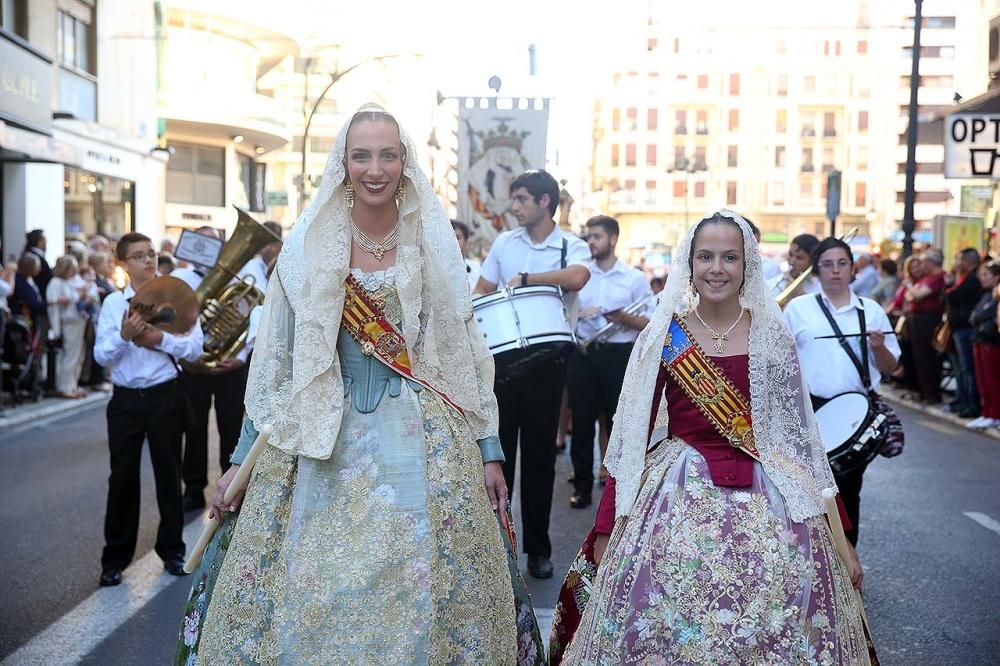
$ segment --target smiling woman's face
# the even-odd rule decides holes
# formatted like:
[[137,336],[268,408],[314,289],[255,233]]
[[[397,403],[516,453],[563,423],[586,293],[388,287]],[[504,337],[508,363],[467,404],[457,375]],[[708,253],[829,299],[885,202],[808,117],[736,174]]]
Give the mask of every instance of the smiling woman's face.
[[732,224],[724,222],[716,222],[702,225],[694,237],[692,255],[692,277],[696,289],[703,300],[721,305],[733,299],[738,299],[744,276],[744,242],[739,228]]
[[363,120],[354,124],[348,132],[346,140],[346,168],[349,179],[355,191],[355,202],[372,207],[378,207],[393,203],[403,169],[403,149],[398,128],[394,123],[388,120],[371,121]]

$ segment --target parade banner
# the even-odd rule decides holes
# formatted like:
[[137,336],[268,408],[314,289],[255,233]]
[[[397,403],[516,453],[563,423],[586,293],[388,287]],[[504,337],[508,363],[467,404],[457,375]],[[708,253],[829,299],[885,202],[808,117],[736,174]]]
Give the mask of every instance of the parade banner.
[[[470,243],[473,252],[485,255],[496,236],[503,231],[517,227],[517,221],[510,212],[510,184],[522,171],[545,168],[546,140],[549,106],[548,99],[502,100],[499,107],[497,98],[459,98],[458,135],[458,196],[457,207],[459,219],[467,223],[471,231]],[[502,108],[505,102],[512,108]]]

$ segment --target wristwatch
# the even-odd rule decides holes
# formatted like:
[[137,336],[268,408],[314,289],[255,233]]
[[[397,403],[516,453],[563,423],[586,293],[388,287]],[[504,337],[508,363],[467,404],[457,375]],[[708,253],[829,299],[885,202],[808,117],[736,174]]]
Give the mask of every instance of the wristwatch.
[[521,286],[527,286],[528,284],[528,275],[530,275],[526,272],[522,272],[520,273],[521,279]]

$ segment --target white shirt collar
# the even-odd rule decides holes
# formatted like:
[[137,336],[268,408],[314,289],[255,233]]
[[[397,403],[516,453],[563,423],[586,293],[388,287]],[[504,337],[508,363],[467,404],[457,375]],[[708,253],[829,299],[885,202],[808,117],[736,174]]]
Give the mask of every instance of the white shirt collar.
[[616,262],[609,270],[605,271],[601,270],[597,262],[597,260],[592,258],[590,261],[590,268],[591,272],[605,275],[609,275],[617,272],[624,273],[626,268],[622,261],[616,258]]
[[838,313],[845,312],[851,309],[863,308],[863,305],[861,301],[853,291],[849,290],[850,298],[848,304],[840,308],[836,307],[829,298],[825,292],[821,289],[820,293],[823,300],[831,310],[831,312]]
[[517,231],[521,239],[531,247],[539,249],[547,247],[561,247],[562,241],[562,231],[556,223],[552,231],[542,242],[537,244],[533,242],[525,227],[519,227]]

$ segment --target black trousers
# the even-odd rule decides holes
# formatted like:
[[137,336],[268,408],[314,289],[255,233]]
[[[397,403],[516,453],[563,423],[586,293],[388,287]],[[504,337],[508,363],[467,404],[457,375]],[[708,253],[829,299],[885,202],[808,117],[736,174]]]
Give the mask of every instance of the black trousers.
[[548,531],[555,473],[556,448],[555,443],[566,371],[566,359],[558,358],[540,363],[522,376],[496,383],[495,390],[499,407],[499,435],[506,460],[503,467],[509,494],[513,495],[513,486],[519,443],[521,455],[521,513],[523,525],[523,550],[530,555],[551,557],[551,546]]
[[941,314],[919,312],[909,315],[908,322],[908,327],[920,391],[923,399],[932,403],[941,401],[940,385],[941,379],[941,357],[933,348],[933,340],[936,327],[942,322]]
[[854,470],[843,474],[835,474],[834,476],[846,513],[852,524],[851,529],[847,530],[845,525],[845,533],[852,546],[857,546],[860,520],[860,495],[862,487],[863,475],[868,465],[864,465]]
[[214,398],[215,412],[220,446],[219,461],[223,474],[230,466],[230,458],[238,442],[244,416],[244,402],[248,372],[247,364],[235,369],[218,375],[191,373],[184,373],[182,378],[191,408],[190,420],[186,427],[183,463],[183,478],[186,497],[201,498],[208,483],[208,457],[209,417]]
[[574,471],[574,485],[577,495],[591,496],[593,483],[595,423],[602,414],[605,418],[610,433],[633,343],[602,344],[596,343],[585,352],[576,349],[569,360],[567,381],[569,392],[569,405],[572,411],[572,437],[571,455]]
[[160,522],[154,551],[165,561],[182,558],[186,547],[182,539],[183,517],[181,490],[181,453],[184,417],[183,399],[179,382],[173,380],[148,389],[136,390],[116,387],[107,408],[108,436],[111,468],[104,530],[105,544],[102,556],[102,567],[125,568],[133,558],[138,534],[140,511],[140,478],[143,440],[147,439],[153,468]]

